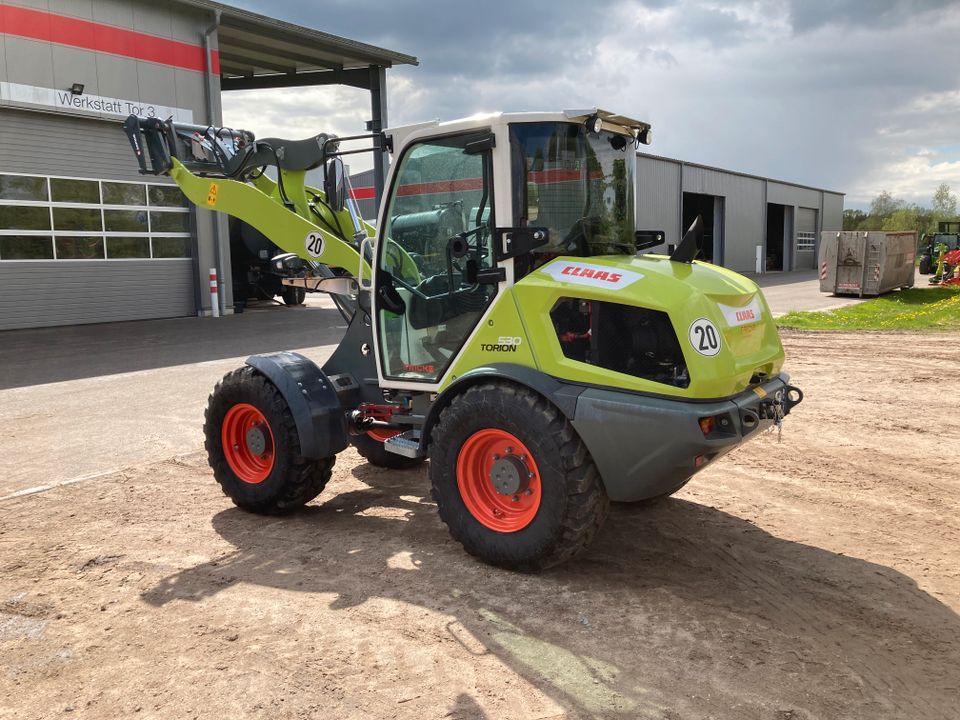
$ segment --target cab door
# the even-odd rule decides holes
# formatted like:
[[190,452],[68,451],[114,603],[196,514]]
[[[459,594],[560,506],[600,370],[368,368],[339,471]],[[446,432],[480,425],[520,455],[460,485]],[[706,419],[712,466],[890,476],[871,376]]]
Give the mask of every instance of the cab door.
[[493,300],[500,277],[495,269],[492,154],[493,134],[476,132],[422,140],[406,147],[394,175],[377,244],[374,290],[374,326],[382,376],[388,380],[429,384],[438,383]]

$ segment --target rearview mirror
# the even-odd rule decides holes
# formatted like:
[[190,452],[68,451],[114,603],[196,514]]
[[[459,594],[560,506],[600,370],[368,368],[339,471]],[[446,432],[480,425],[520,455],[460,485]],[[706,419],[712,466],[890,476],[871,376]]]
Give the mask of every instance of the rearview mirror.
[[334,212],[340,212],[344,209],[346,202],[346,181],[343,163],[340,158],[334,158],[328,162],[325,169],[324,182],[323,188],[326,202]]

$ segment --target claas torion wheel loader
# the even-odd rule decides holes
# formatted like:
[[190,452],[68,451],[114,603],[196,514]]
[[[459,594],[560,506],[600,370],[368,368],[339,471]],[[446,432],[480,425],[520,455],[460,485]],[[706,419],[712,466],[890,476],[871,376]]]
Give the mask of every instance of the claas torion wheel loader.
[[[534,571],[568,560],[588,546],[605,519],[610,501],[634,502],[672,494],[724,454],[781,422],[803,396],[781,370],[785,355],[767,304],[754,282],[726,269],[694,260],[703,234],[699,218],[669,256],[639,253],[664,242],[663,232],[636,229],[636,149],[651,139],[651,125],[601,109],[568,112],[497,114],[393,128],[378,134],[337,138],[323,134],[301,141],[256,138],[249,132],[130,117],[124,126],[143,172],[169,175],[194,204],[240,218],[286,251],[275,263],[307,263],[311,277],[284,281],[329,293],[350,323],[341,342],[322,368],[297,353],[280,351],[251,357],[215,385],[205,415],[206,448],[216,481],[238,507],[269,516],[294,511],[319,495],[329,480],[337,455],[352,444],[369,463],[388,468],[412,468],[429,457],[429,480],[441,519],[468,552],[492,565]],[[371,150],[393,154],[376,229],[360,218],[351,200],[342,158],[347,141],[369,141]],[[323,168],[322,188],[305,185],[306,171]]]

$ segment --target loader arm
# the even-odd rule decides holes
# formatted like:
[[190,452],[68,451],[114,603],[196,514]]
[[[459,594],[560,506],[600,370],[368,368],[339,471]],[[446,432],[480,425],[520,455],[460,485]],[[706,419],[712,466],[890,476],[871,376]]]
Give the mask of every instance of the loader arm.
[[[123,126],[139,164],[141,174],[169,175],[195,206],[225,213],[252,226],[285,252],[292,253],[311,263],[342,269],[353,275],[371,276],[369,264],[361,255],[363,241],[376,235],[373,226],[363,221],[349,201],[333,208],[323,191],[305,184],[306,171],[323,166],[326,178],[329,167],[340,163],[339,139],[323,133],[304,140],[257,139],[249,131],[193,125],[131,115]],[[276,169],[277,181],[264,174],[267,165]]]
[[[284,206],[277,193],[277,183],[264,176],[257,179],[254,185],[226,178],[208,178],[200,177],[191,172],[176,158],[172,158],[172,167],[168,173],[190,201],[199,207],[222,212],[240,219],[258,230],[284,251],[294,253],[306,260],[344,269],[354,275],[360,270],[366,277],[370,277],[370,268],[365,259],[361,261],[359,252],[341,236],[301,216],[295,209]],[[331,226],[337,228],[336,221],[350,223],[349,213],[338,213],[348,217],[331,220]],[[368,236],[372,236],[373,228],[364,222]],[[332,219],[334,215],[323,208],[318,212],[326,212]]]

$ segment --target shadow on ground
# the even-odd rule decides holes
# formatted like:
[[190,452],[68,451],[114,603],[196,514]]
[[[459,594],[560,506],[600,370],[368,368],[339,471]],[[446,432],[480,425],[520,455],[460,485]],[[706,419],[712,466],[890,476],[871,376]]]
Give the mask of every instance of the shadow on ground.
[[280,350],[312,347],[340,342],[346,324],[336,309],[306,306],[289,307],[270,303],[259,303],[244,313],[217,318],[181,318],[18,330],[0,332],[0,390],[237,357]]
[[[954,612],[918,588],[912,579],[887,567],[776,537],[733,515],[677,498],[650,505],[617,505],[593,548],[580,560],[540,575],[525,575],[492,569],[468,557],[450,538],[424,493],[422,471],[385,472],[362,464],[353,474],[372,487],[339,495],[283,520],[261,518],[231,508],[213,517],[213,528],[236,549],[213,561],[175,573],[144,594],[145,601],[157,607],[175,601],[199,601],[239,582],[306,593],[335,593],[330,609],[354,607],[373,598],[393,599],[452,615],[446,631],[469,651],[494,655],[575,715],[671,718],[709,716],[800,720],[815,717],[949,717],[955,709],[960,621]],[[412,560],[399,570],[391,560],[400,555]],[[386,508],[390,517],[365,514],[370,508]]]

